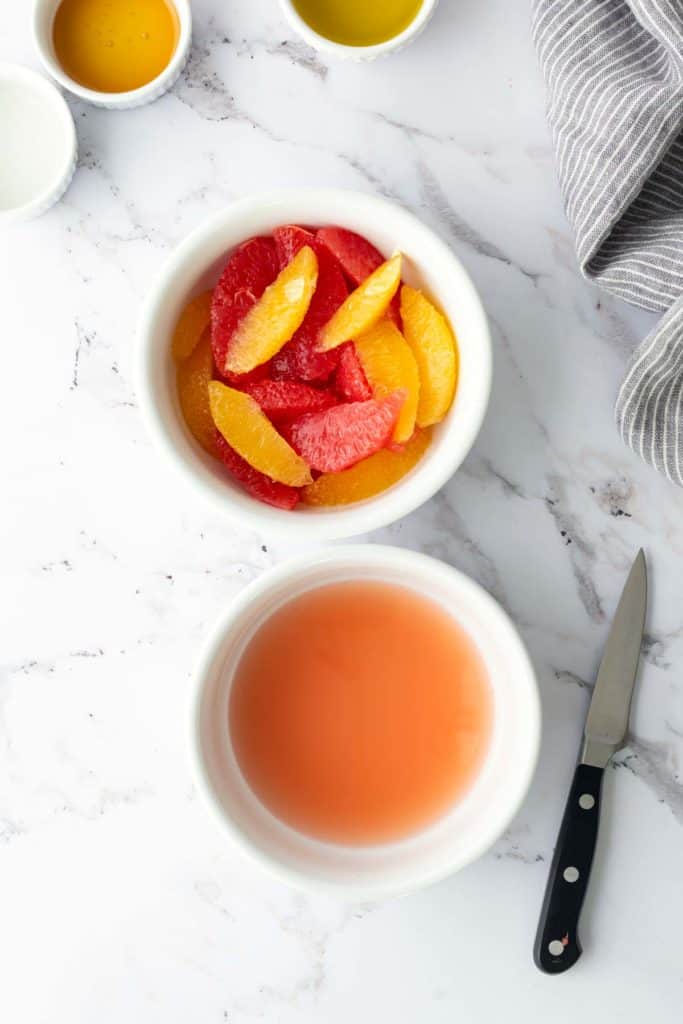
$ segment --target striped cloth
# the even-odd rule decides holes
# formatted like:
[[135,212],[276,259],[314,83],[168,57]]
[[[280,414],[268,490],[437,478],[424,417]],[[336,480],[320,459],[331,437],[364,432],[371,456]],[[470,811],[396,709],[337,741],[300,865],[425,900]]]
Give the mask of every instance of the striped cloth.
[[574,230],[581,272],[609,291],[645,309],[665,313],[659,324],[634,353],[616,401],[617,425],[625,442],[644,459],[680,485],[683,480],[683,0],[533,0],[533,37],[548,90],[548,116],[554,140],[559,177],[567,213]]

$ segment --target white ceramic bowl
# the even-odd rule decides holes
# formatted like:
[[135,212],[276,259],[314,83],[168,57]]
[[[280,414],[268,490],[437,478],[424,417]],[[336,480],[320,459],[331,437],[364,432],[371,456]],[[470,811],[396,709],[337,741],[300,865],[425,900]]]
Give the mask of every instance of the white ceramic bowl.
[[36,46],[43,64],[50,75],[67,90],[97,106],[113,109],[128,109],[144,105],[157,99],[172,87],[183,70],[190,51],[192,18],[189,0],[171,0],[177,12],[180,25],[179,37],[176,49],[169,64],[155,79],[137,89],[119,93],[111,93],[88,89],[68,76],[57,60],[54,50],[52,34],[53,21],[61,0],[34,0],[33,32]]
[[424,29],[435,11],[438,0],[424,0],[416,16],[403,32],[382,43],[368,46],[354,46],[337,43],[315,31],[299,14],[292,0],[279,0],[285,17],[293,29],[313,48],[334,57],[359,61],[367,61],[401,49],[414,40]]
[[[285,534],[291,539],[316,541],[361,534],[399,519],[429,499],[449,478],[465,458],[479,431],[488,402],[491,376],[491,346],[485,315],[469,276],[445,243],[410,213],[391,202],[368,195],[340,190],[297,190],[252,197],[234,203],[197,229],[171,253],[144,305],[140,324],[137,396],[144,419],[158,445],[196,491],[206,496],[218,509],[260,532]],[[405,254],[404,279],[433,295],[449,319],[457,336],[460,364],[455,402],[443,422],[436,428],[430,446],[416,467],[393,487],[366,501],[330,509],[300,508],[293,511],[278,510],[253,499],[228,479],[223,467],[200,448],[186,428],[179,409],[170,344],[173,327],[182,308],[193,295],[215,284],[229,251],[241,241],[287,223],[316,225],[336,224],[364,234],[387,256],[398,248]]]
[[[517,631],[499,605],[477,584],[443,562],[407,550],[371,545],[335,547],[282,565],[264,574],[234,599],[214,629],[200,657],[194,679],[191,744],[197,784],[219,824],[241,848],[280,878],[303,889],[329,889],[348,899],[374,899],[400,893],[440,880],[480,856],[506,829],[525,797],[537,760],[540,732],[540,707],[534,671]],[[468,632],[485,660],[493,693],[494,717],[490,747],[480,773],[465,796],[435,824],[404,840],[373,846],[345,846],[312,839],[283,824],[262,805],[242,777],[231,744],[228,725],[228,703],[235,666],[255,629],[280,605],[305,590],[331,582],[349,579],[378,579],[411,587],[441,603]]]
[[74,122],[64,98],[54,85],[43,76],[23,66],[0,62],[0,130],[3,134],[2,142],[6,148],[0,155],[0,227],[34,218],[42,214],[61,198],[72,180],[77,160],[77,143]]

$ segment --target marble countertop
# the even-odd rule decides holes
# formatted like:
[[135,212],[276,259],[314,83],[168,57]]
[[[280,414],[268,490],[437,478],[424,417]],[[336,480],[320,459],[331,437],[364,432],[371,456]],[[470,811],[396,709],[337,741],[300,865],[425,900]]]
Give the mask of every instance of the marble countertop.
[[[70,100],[80,140],[79,170],[63,202],[40,220],[0,236],[3,353],[2,666],[0,681],[0,1014],[13,1024],[187,1024],[390,1020],[396,1024],[549,1020],[556,1024],[602,1019],[679,1021],[683,983],[679,938],[683,909],[683,608],[681,602],[683,495],[621,446],[611,408],[629,354],[652,318],[596,291],[579,277],[553,171],[542,85],[528,36],[528,5],[501,0],[444,0],[423,37],[400,54],[368,65],[330,63],[294,38],[273,0],[197,0],[192,60],[171,93],[149,107],[117,114]],[[434,888],[384,904],[357,906],[304,896],[268,879],[228,846],[198,802],[185,757],[189,676],[198,645],[211,621],[244,585],[292,549],[228,525],[184,488],[144,435],[129,376],[138,305],[169,249],[206,216],[254,189],[323,184],[383,194],[411,208],[446,239],[469,269],[489,312],[494,334],[495,376],[490,412],[470,457],[443,492],[417,513],[368,539],[417,548],[450,562],[484,584],[518,622],[538,669],[544,713],[543,753],[529,798],[507,834],[479,862]],[[600,847],[582,930],[586,955],[572,972],[556,980],[537,973],[530,956],[537,915],[595,671],[625,573],[640,544],[648,554],[652,585],[648,631],[629,744],[607,773]],[[36,65],[26,4],[8,4],[0,25],[0,58]]]

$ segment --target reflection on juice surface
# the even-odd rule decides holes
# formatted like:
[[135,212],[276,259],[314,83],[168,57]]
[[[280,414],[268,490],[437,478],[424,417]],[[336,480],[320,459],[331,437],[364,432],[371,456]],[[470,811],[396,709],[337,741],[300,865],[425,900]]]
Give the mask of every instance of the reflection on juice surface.
[[387,841],[403,837],[434,821],[465,792],[477,774],[489,744],[493,713],[491,690],[483,660],[469,636],[441,606],[410,589],[378,581],[334,583],[302,594],[277,610],[256,632],[237,667],[230,701],[229,724],[235,752],[242,771],[253,791],[274,814],[303,833],[333,841],[356,844]]

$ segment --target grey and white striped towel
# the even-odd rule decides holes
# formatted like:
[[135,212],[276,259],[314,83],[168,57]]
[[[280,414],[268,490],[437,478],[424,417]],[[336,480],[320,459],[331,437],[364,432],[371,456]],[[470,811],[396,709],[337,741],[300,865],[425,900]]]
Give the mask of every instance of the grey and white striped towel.
[[616,401],[616,419],[622,437],[642,458],[683,486],[683,0],[533,0],[533,37],[548,90],[548,116],[555,144],[559,178],[569,219],[574,229],[579,262],[583,273],[602,287],[636,305],[665,314],[656,328],[635,351]]

